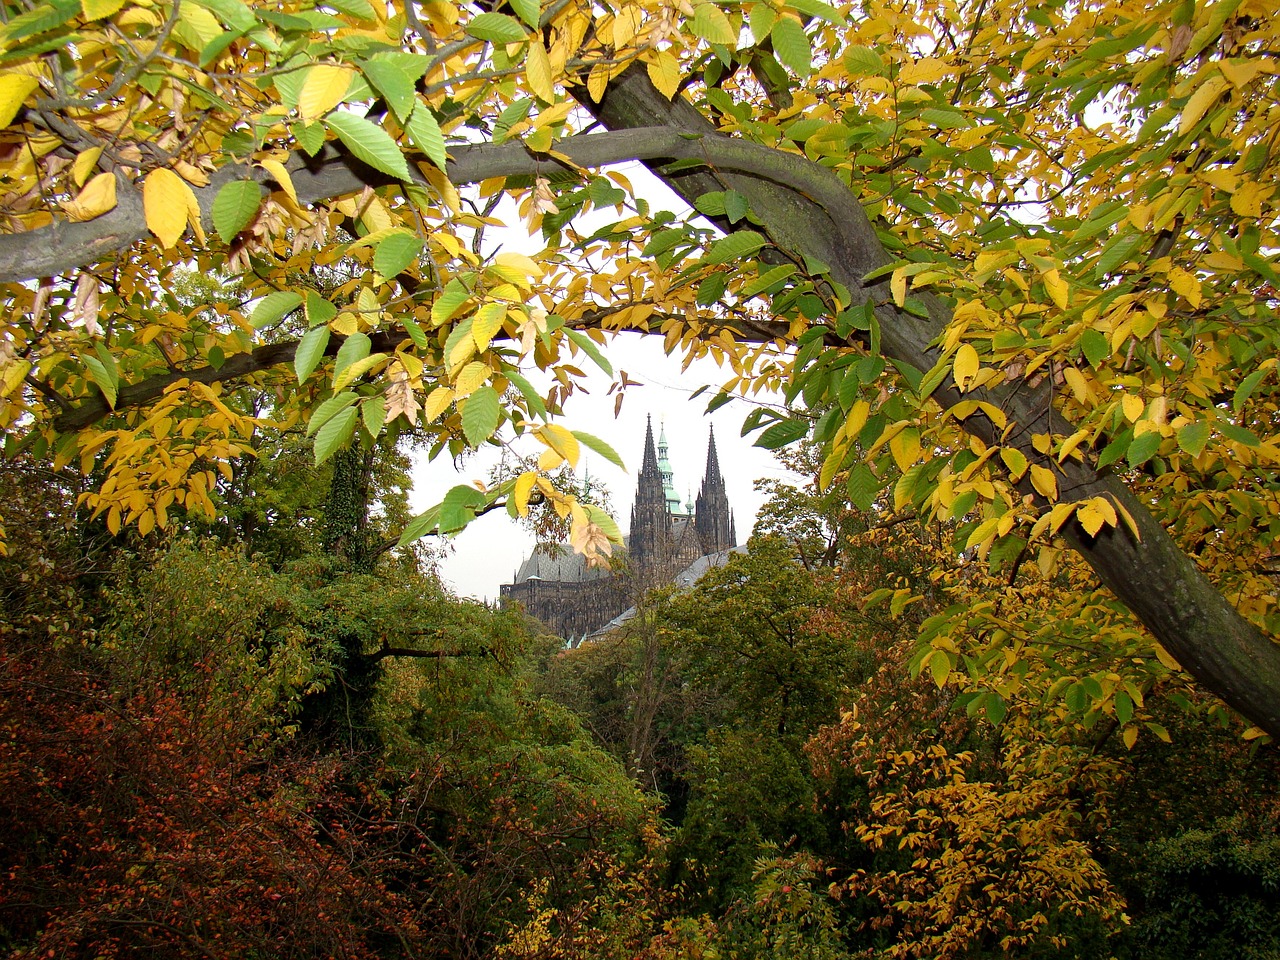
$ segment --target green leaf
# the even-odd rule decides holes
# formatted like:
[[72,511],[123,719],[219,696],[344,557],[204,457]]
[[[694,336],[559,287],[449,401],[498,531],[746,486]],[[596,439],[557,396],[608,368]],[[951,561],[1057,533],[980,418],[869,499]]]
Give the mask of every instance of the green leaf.
[[1110,442],[1099,455],[1098,466],[1101,469],[1117,461],[1124,456],[1132,439],[1131,431],[1126,430]]
[[566,328],[564,332],[571,341],[586,353],[596,364],[602,370],[609,376],[613,376],[613,369],[610,363],[600,351],[598,346],[587,335],[576,330]]
[[1134,712],[1134,704],[1132,699],[1127,692],[1121,689],[1116,691],[1114,697],[1114,701],[1116,717],[1122,726],[1128,725],[1132,719]]
[[1002,697],[998,694],[994,692],[989,692],[986,699],[985,708],[987,721],[994,726],[998,726],[1007,715],[1008,709]]
[[881,488],[881,483],[865,463],[859,463],[850,473],[846,486],[851,502],[864,512],[870,511],[873,507],[875,499]]
[[401,318],[401,322],[413,343],[419,349],[426,349],[429,345],[429,340],[421,328],[414,319],[406,315]]
[[820,18],[837,25],[845,25],[849,21],[834,8],[821,0],[788,0],[787,4],[790,8],[803,15]]
[[969,119],[963,114],[956,111],[937,108],[925,108],[919,112],[920,119],[940,129],[962,129],[967,128],[971,125]]
[[442,170],[446,169],[447,155],[444,136],[432,111],[425,103],[419,101],[409,118],[405,129],[412,143],[427,156],[436,167]]
[[312,414],[306,432],[307,436],[311,436],[333,417],[357,401],[358,397],[353,391],[342,391],[322,403]]
[[692,26],[693,34],[711,43],[736,46],[737,34],[728,18],[713,2],[701,2],[696,5]]
[[1103,363],[1110,358],[1112,352],[1109,339],[1102,332],[1092,329],[1087,329],[1081,334],[1080,343],[1083,352],[1090,365],[1095,369],[1100,368]]
[[1267,374],[1269,370],[1265,368],[1255,371],[1244,379],[1235,391],[1232,404],[1234,409],[1238,414],[1248,401],[1250,397],[1261,381]]
[[779,282],[784,280],[795,274],[797,268],[791,264],[781,264],[770,269],[746,285],[740,293],[741,299],[747,299],[767,290]]
[[799,419],[792,419],[778,422],[765,429],[753,445],[772,450],[781,448],[802,438],[807,435],[810,425],[807,420]]
[[736,191],[730,190],[723,193],[724,214],[730,223],[736,223],[748,215],[749,209],[747,198]]
[[436,505],[413,519],[403,530],[398,541],[398,546],[403,547],[419,539],[436,531],[439,525],[440,506]]
[[112,408],[116,405],[118,394],[119,377],[114,358],[108,353],[103,357],[104,350],[99,350],[99,356],[85,356],[81,358],[88,371],[90,380],[97,385]]
[[298,293],[291,291],[277,291],[266,296],[257,304],[250,317],[250,323],[256,330],[277,322],[302,303],[303,297]]
[[394,232],[385,237],[377,246],[373,259],[373,266],[377,273],[387,278],[395,277],[413,263],[417,261],[423,250],[423,242],[419,237],[407,232]]
[[211,216],[216,230],[225,243],[231,244],[239,233],[252,221],[260,206],[262,197],[261,187],[256,182],[249,180],[232,180],[220,189],[211,206]]
[[1104,249],[1096,268],[1096,273],[1100,275],[1108,273],[1128,261],[1129,257],[1140,241],[1142,235],[1131,229],[1127,228],[1110,241]]
[[465,32],[476,39],[498,43],[520,42],[527,38],[526,29],[517,21],[511,17],[503,14],[488,12],[476,15],[464,25]]
[[306,380],[315,369],[323,357],[330,338],[330,330],[326,325],[312,327],[302,338],[295,352],[294,369],[300,384]]
[[886,66],[882,57],[874,50],[865,46],[850,46],[843,54],[843,64],[848,72],[855,75],[876,76],[883,76],[886,71]]
[[580,443],[609,461],[625,472],[626,468],[625,463],[609,444],[593,435],[579,431],[571,431],[574,437],[578,439]]
[[384,426],[386,417],[385,398],[382,394],[364,399],[360,407],[361,416],[367,432],[371,438],[377,438]]
[[1198,457],[1205,447],[1211,435],[1211,425],[1207,420],[1184,424],[1177,430],[1176,439],[1180,448],[1192,457]]
[[451,533],[462,529],[474,519],[476,510],[488,504],[486,495],[473,487],[458,484],[447,492],[439,507],[439,527],[442,533]]
[[616,542],[621,542],[623,538],[616,521],[603,510],[596,506],[589,504],[584,504],[584,508],[591,522],[597,525],[610,540]]
[[469,444],[476,446],[490,438],[496,430],[501,418],[499,395],[493,387],[486,385],[479,388],[459,403],[462,416],[463,432]]
[[691,240],[686,228],[676,228],[663,230],[651,236],[641,254],[648,258],[657,257],[673,249],[680,244]]
[[376,19],[375,10],[367,0],[324,0],[324,4],[363,21],[372,21]]
[[295,140],[302,149],[310,156],[314,156],[323,146],[326,139],[324,127],[319,121],[307,124],[293,124],[290,129]]
[[724,216],[726,211],[723,191],[713,191],[698,196],[694,202],[695,209],[706,215],[715,217]]
[[309,327],[314,327],[329,323],[338,313],[337,307],[314,291],[307,290],[304,309]]
[[470,292],[460,279],[455,277],[449,281],[445,288],[432,303],[431,314],[432,323],[437,327],[451,320],[463,305],[471,296]]
[[1251,431],[1225,421],[1218,421],[1218,428],[1226,437],[1238,443],[1251,447],[1259,447],[1261,442],[1257,435]]
[[384,98],[399,121],[403,124],[415,108],[417,101],[414,78],[393,61],[386,59],[370,59],[360,63],[360,69],[372,88]]
[[791,17],[781,16],[773,27],[771,36],[775,52],[780,62],[801,78],[808,76],[812,68],[812,50],[810,42],[799,21]]
[[382,128],[366,119],[346,111],[338,110],[329,114],[322,122],[337,135],[339,139],[355,157],[377,170],[402,180],[410,180],[411,176],[405,159],[394,139]]
[[752,35],[757,44],[762,44],[772,30],[778,19],[778,13],[768,3],[756,3],[751,5],[749,16],[749,23]]
[[352,435],[358,414],[354,407],[348,407],[327,420],[315,433],[314,444],[315,463],[317,467],[330,457],[336,450],[345,445]]
[[32,10],[13,17],[0,31],[0,41],[7,45],[19,40],[53,29],[67,22],[81,12],[81,3],[77,0],[55,0],[51,3],[41,4]]
[[529,412],[545,421],[548,415],[545,405],[539,393],[525,377],[512,370],[504,370],[503,375],[515,385],[525,399]]
[[1127,459],[1131,467],[1137,468],[1151,458],[1158,451],[1161,441],[1161,436],[1159,432],[1153,430],[1133,439],[1127,450]]
[[337,352],[334,373],[335,382],[347,367],[364,359],[369,355],[371,348],[371,340],[367,335],[357,332],[346,337]]
[[249,7],[238,0],[192,0],[197,4],[211,11],[231,30],[240,33],[250,31],[258,22]]
[[536,29],[540,22],[540,6],[538,0],[510,0],[510,6],[522,20],[530,27]]
[[765,238],[760,234],[753,231],[739,231],[724,237],[714,243],[702,259],[703,263],[716,265],[728,263],[752,255],[764,246]]

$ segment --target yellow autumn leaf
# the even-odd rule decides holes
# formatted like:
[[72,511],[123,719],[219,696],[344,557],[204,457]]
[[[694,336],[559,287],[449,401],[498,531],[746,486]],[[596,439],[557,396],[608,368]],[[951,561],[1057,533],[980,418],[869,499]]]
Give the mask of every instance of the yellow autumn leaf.
[[523,286],[527,286],[527,280],[541,278],[545,272],[543,267],[529,256],[514,252],[504,251],[494,256],[493,265],[502,276]]
[[1076,515],[1078,520],[1087,533],[1092,537],[1096,536],[1103,526],[1115,526],[1118,521],[1117,514],[1109,501],[1102,497],[1094,497],[1079,507]]
[[893,271],[890,283],[890,289],[893,302],[899,307],[904,306],[905,302],[907,286],[907,276],[904,268],[899,267]]
[[546,50],[539,41],[533,39],[530,43],[525,65],[525,75],[530,89],[538,98],[547,103],[555,102],[555,93],[549,57]]
[[472,339],[479,353],[487,350],[493,338],[502,327],[507,315],[506,305],[501,303],[487,303],[478,311],[473,319],[471,331]]
[[299,93],[297,108],[300,115],[304,120],[314,120],[324,116],[342,102],[357,72],[353,68],[331,64],[319,64],[310,69]]
[[1263,210],[1263,203],[1272,193],[1273,187],[1253,182],[1247,182],[1242,184],[1232,196],[1230,202],[1232,211],[1241,217],[1256,218],[1261,217]]
[[1015,481],[1019,480],[1026,471],[1028,466],[1028,461],[1021,451],[1014,447],[1002,447],[1000,451],[1001,459],[1009,471],[1011,479]]
[[1182,668],[1179,662],[1161,645],[1157,643],[1154,647],[1157,658],[1159,662],[1169,669],[1176,672],[1180,672]]
[[1132,423],[1136,423],[1142,416],[1145,406],[1144,401],[1139,397],[1130,394],[1125,396],[1122,400],[1122,408],[1125,418]]
[[1061,310],[1067,310],[1069,299],[1069,290],[1066,281],[1062,278],[1059,270],[1051,269],[1043,274],[1042,277],[1046,290],[1054,304]]
[[1049,500],[1057,500],[1057,482],[1055,477],[1049,469],[1032,463],[1030,467],[1030,478],[1033,488],[1044,497]]
[[26,99],[38,86],[37,78],[25,74],[10,73],[0,76],[0,128],[7,127],[13,120]]
[[148,227],[167,250],[175,245],[187,227],[190,205],[195,203],[195,198],[189,186],[175,173],[167,168],[159,168],[148,174],[143,187],[143,199],[145,219]]
[[117,203],[115,174],[110,173],[101,173],[90,180],[80,192],[74,200],[64,202],[62,206],[71,220],[80,222],[93,219],[115,208]]
[[1200,305],[1202,298],[1201,282],[1189,271],[1175,267],[1170,270],[1168,276],[1170,288],[1177,294],[1187,300],[1192,308],[1196,308]]
[[1218,68],[1230,83],[1237,89],[1241,89],[1247,86],[1263,69],[1262,62],[1255,60],[1223,60],[1218,62]]
[[976,378],[979,369],[980,363],[976,349],[969,342],[961,345],[957,352],[953,365],[953,375],[957,388],[962,392],[967,392]]
[[100,145],[80,152],[73,161],[72,170],[73,179],[77,185],[83,186],[95,168],[104,150]]
[[532,471],[526,471],[519,476],[514,485],[512,496],[519,516],[523,517],[528,515],[530,495],[537,479],[537,474]]
[[682,75],[679,64],[674,55],[664,49],[657,52],[647,65],[647,70],[649,78],[656,88],[669,100],[674,98],[678,91]]
[[472,361],[461,370],[455,380],[454,389],[456,397],[460,399],[468,396],[487,380],[492,371],[488,365],[480,361]]
[[1122,737],[1126,749],[1132,749],[1138,737],[1138,727],[1130,726],[1124,729]]
[[1076,400],[1083,405],[1092,402],[1092,392],[1083,374],[1076,367],[1067,367],[1064,371],[1064,377]]
[[287,196],[296,204],[298,200],[295,188],[288,170],[282,162],[273,158],[266,158],[260,161],[260,165],[268,172]]
[[1219,75],[1205,80],[1189,98],[1180,116],[1178,132],[1179,136],[1186,135],[1195,127],[1218,98],[1229,85],[1228,81]]
[[536,435],[545,443],[568,462],[571,468],[576,468],[580,453],[579,441],[566,429],[556,424],[546,424],[538,428]]
[[898,432],[889,442],[890,450],[899,468],[904,471],[908,470],[916,461],[920,455],[921,449],[918,430],[913,427],[908,427]]
[[423,423],[431,423],[453,402],[454,396],[453,392],[449,387],[440,386],[435,388],[427,398],[423,406]]
[[603,97],[611,77],[610,68],[604,64],[597,64],[591,71],[588,77],[587,84],[588,94],[593,102],[598,103]]

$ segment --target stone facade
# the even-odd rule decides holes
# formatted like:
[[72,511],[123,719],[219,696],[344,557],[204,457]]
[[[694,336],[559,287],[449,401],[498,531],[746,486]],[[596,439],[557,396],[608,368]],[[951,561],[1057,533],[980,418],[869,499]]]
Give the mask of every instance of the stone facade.
[[721,553],[737,545],[736,532],[712,433],[709,440],[705,473],[696,501],[682,505],[674,490],[664,430],[656,443],[649,420],[626,547],[612,569],[590,568],[565,545],[539,545],[516,573],[512,583],[500,586],[502,605],[518,602],[555,634],[573,642],[597,630],[630,607],[640,593],[675,580],[678,574],[705,556]]

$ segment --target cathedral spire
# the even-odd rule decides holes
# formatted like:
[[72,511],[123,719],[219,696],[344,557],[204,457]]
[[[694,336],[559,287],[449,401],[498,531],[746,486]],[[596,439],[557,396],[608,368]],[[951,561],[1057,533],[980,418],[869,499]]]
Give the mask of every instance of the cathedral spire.
[[725,481],[721,471],[712,427],[709,440],[705,475],[696,501],[695,518],[694,522],[704,554],[716,553],[736,546],[736,529],[728,501]]
[[649,473],[660,473],[657,454],[655,448],[651,419],[651,415],[647,415],[646,435],[640,475],[643,476]]
[[723,486],[723,479],[720,468],[714,435],[714,424],[710,429],[709,441],[704,485],[710,482]]

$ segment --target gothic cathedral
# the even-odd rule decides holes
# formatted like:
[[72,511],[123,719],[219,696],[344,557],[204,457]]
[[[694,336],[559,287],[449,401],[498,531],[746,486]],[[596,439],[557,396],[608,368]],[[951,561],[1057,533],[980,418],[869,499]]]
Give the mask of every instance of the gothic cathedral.
[[574,642],[601,630],[635,604],[636,599],[651,588],[687,579],[680,574],[721,560],[738,542],[712,432],[709,440],[705,472],[697,499],[682,505],[674,487],[665,433],[661,430],[656,446],[650,418],[624,555],[610,568],[590,568],[565,545],[539,545],[516,573],[512,583],[500,586],[503,606],[515,601],[557,635]]

